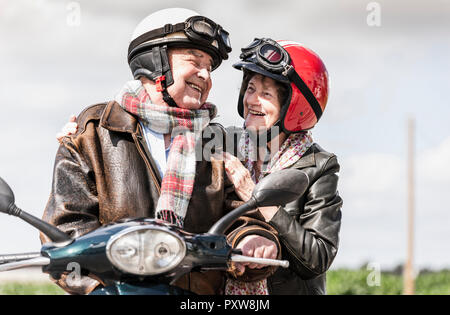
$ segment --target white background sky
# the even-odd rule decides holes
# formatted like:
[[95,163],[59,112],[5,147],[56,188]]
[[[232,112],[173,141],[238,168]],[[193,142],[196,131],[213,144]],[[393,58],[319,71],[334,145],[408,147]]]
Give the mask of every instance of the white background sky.
[[[18,206],[40,217],[49,196],[54,159],[58,144],[54,137],[72,113],[77,114],[86,106],[111,99],[131,75],[126,62],[126,52],[133,29],[148,14],[166,7],[186,7],[216,20],[230,32],[234,49],[230,57],[213,75],[214,85],[209,99],[219,106],[220,120],[225,126],[243,124],[235,111],[241,74],[230,66],[238,59],[240,49],[257,36],[299,41],[310,47],[322,57],[329,71],[331,87],[327,109],[320,123],[313,131],[313,138],[326,150],[336,153],[341,165],[339,190],[344,200],[340,249],[333,267],[358,267],[365,262],[379,263],[384,270],[404,262],[406,254],[406,120],[410,115],[416,119],[416,229],[415,266],[433,268],[450,267],[450,205],[447,199],[450,192],[450,58],[450,1],[376,1],[380,9],[380,26],[370,26],[367,21],[368,16],[375,13],[369,5],[372,1],[328,0],[305,1],[295,0],[270,1],[266,0],[218,0],[154,1],[135,0],[125,1],[99,1],[0,0],[0,176],[8,182],[15,192]],[[0,216],[0,254],[39,250],[38,233],[31,227],[15,218]],[[75,15],[80,7],[79,26]]]

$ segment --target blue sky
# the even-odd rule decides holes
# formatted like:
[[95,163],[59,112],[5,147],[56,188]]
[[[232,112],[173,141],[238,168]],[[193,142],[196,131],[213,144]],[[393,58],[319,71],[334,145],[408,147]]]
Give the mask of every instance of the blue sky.
[[[358,266],[364,262],[378,262],[382,268],[389,268],[402,262],[406,255],[406,122],[409,115],[416,119],[416,264],[420,267],[450,267],[449,225],[450,206],[446,199],[450,188],[450,95],[450,40],[448,35],[450,10],[450,1],[376,1],[381,9],[380,26],[369,26],[367,5],[373,1],[308,1],[286,0],[280,5],[267,0],[251,1],[229,0],[226,7],[215,1],[168,1],[165,7],[183,6],[215,19],[230,31],[234,52],[213,75],[214,86],[209,99],[219,106],[220,120],[225,126],[242,124],[236,112],[236,102],[242,74],[230,67],[238,57],[240,48],[259,36],[300,41],[322,56],[330,75],[330,97],[324,117],[313,131],[314,139],[326,149],[337,154],[341,165],[339,190],[344,200],[341,245],[334,266]],[[10,183],[16,193],[17,205],[41,217],[49,194],[54,158],[58,146],[54,136],[72,113],[77,114],[86,106],[110,99],[131,76],[126,63],[126,50],[133,29],[146,15],[164,7],[141,0],[128,2],[102,1],[0,0],[0,127],[0,175]],[[0,222],[0,253],[8,253],[38,250],[39,244],[35,230],[13,218],[4,216]],[[69,26],[74,3],[80,7],[80,25]]]

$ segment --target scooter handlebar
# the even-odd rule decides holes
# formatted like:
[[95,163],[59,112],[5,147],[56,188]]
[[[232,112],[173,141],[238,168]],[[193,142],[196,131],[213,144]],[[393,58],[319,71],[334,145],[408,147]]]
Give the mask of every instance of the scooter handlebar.
[[246,262],[265,265],[275,266],[279,266],[283,268],[288,268],[289,266],[289,261],[285,260],[270,259],[262,258],[258,258],[240,255],[232,255],[230,260],[233,262]]
[[6,263],[0,265],[0,272],[5,271],[13,270],[23,268],[35,266],[45,266],[49,264],[50,264],[50,258],[44,257],[40,256],[42,257],[38,257],[14,262]]
[[24,253],[14,254],[0,255],[0,264],[4,264],[7,263],[20,261],[29,259],[36,258],[41,256],[41,253],[39,252],[33,252],[31,253]]

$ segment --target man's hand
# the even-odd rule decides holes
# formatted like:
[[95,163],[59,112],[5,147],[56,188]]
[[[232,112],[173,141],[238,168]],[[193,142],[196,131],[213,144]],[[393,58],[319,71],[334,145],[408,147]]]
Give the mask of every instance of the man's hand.
[[73,115],[69,118],[69,120],[64,126],[61,131],[56,134],[56,137],[59,142],[61,142],[64,137],[67,136],[71,135],[76,133],[77,131],[78,126],[76,122],[76,117],[77,116]]
[[[276,259],[278,254],[277,247],[276,243],[268,239],[258,235],[248,235],[241,240],[238,244],[236,248],[241,250],[243,255],[257,258],[261,258]],[[260,269],[267,266],[267,265],[256,264],[252,263],[236,263],[235,265],[238,271],[238,274],[243,274],[245,270],[245,265],[252,269]]]

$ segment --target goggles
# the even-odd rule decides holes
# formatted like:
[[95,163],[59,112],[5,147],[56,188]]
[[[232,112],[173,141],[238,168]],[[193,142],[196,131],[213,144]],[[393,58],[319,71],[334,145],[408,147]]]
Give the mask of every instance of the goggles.
[[228,59],[228,53],[232,51],[229,35],[222,27],[206,17],[200,16],[194,16],[189,18],[184,22],[176,24],[166,24],[164,27],[150,31],[138,37],[130,43],[129,50],[129,54],[140,45],[148,41],[160,38],[170,34],[182,31],[185,33],[189,40],[203,45],[210,46],[217,49],[223,59]]
[[204,42],[207,44],[212,44],[215,39],[219,44],[219,51],[221,47],[228,53],[232,51],[229,33],[222,28],[222,27],[211,20],[205,17],[199,16],[195,16],[188,19],[185,23],[185,32],[188,37],[195,40]]
[[284,82],[289,82],[295,85],[311,106],[318,120],[319,120],[323,112],[321,107],[314,95],[307,85],[299,75],[291,63],[291,59],[287,51],[282,46],[272,39],[266,38],[259,39],[257,37],[249,46],[242,48],[242,52],[240,56],[243,62],[236,64],[238,69],[244,68],[244,67],[251,71],[255,71],[279,81]]
[[264,38],[260,39],[256,38],[250,45],[246,47],[241,49],[242,53],[241,52],[240,58],[244,61],[250,62],[255,64],[272,73],[281,74],[285,75],[284,73],[288,70],[290,63],[290,57],[284,48],[275,41],[271,39]]

